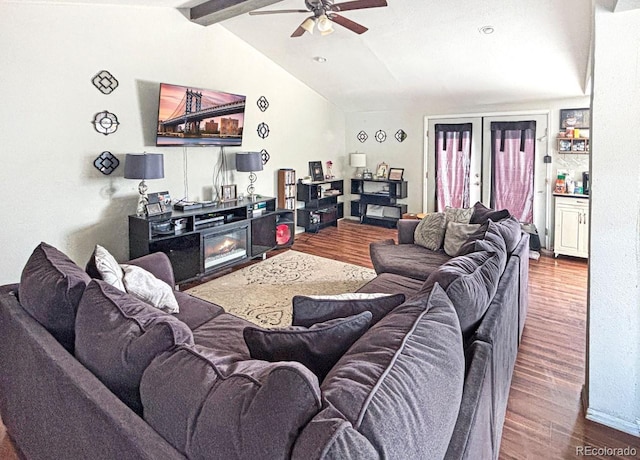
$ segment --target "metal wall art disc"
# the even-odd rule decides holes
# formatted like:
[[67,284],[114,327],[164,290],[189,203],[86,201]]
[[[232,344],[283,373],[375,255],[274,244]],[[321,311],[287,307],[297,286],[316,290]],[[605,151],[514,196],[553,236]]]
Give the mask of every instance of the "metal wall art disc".
[[95,128],[97,132],[107,135],[114,133],[118,128],[119,123],[115,114],[109,112],[105,110],[96,114],[95,114],[93,122]]
[[266,123],[263,122],[258,125],[257,132],[260,138],[264,139],[264,138],[268,137],[268,136],[270,132],[269,127]]
[[262,149],[260,153],[261,153],[262,161],[263,165],[267,163],[270,159],[270,155],[266,149]]
[[401,129],[400,129],[395,133],[395,137],[398,142],[402,142],[407,138],[407,134]]
[[92,82],[96,88],[104,94],[109,94],[115,90],[119,84],[116,78],[108,71],[102,70],[92,78]]
[[108,151],[103,151],[94,161],[94,166],[102,173],[106,175],[110,175],[119,165],[119,161],[112,153]]
[[386,133],[382,130],[378,130],[375,134],[375,138],[377,142],[381,143],[385,141],[387,137]]
[[357,139],[362,143],[364,143],[368,138],[367,132],[361,131],[357,134]]
[[269,103],[265,96],[261,96],[257,101],[257,105],[259,109],[263,112],[264,112],[268,109],[269,105]]

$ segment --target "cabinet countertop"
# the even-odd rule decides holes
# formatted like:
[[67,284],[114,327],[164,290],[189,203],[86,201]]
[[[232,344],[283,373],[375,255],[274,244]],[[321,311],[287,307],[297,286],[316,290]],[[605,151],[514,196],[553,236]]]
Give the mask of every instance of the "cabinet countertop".
[[558,197],[577,198],[581,198],[588,199],[589,197],[589,195],[585,194],[578,194],[560,193],[553,193],[554,196]]

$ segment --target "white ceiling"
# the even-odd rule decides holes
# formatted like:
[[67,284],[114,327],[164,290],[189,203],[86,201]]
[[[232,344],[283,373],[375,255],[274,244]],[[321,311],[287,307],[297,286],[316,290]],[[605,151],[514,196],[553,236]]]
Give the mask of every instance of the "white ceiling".
[[[255,48],[345,111],[403,110],[413,106],[432,112],[451,108],[524,102],[585,95],[591,36],[591,3],[583,0],[452,0],[446,1],[388,0],[388,7],[343,12],[342,15],[369,28],[368,32],[358,36],[336,24],[334,34],[323,36],[317,33],[290,39],[291,34],[308,15],[302,13],[261,16],[240,15],[222,22],[222,26]],[[95,3],[177,8],[196,5],[198,0],[45,0],[62,3]],[[263,10],[304,8],[304,0],[284,0]],[[496,30],[492,35],[483,35],[478,29],[489,24]],[[328,60],[321,64],[312,59],[317,55]]]

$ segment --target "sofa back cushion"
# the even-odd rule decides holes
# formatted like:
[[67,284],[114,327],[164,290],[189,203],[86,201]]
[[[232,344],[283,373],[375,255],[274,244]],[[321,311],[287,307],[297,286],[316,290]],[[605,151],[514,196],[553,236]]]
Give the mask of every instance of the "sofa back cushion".
[[296,362],[272,363],[254,360],[223,362],[215,350],[196,345],[177,347],[175,351],[159,355],[144,372],[140,388],[145,420],[170,443],[188,458],[263,459],[289,458],[293,444],[300,431],[320,409],[320,391],[317,378],[302,365]]
[[19,300],[24,309],[54,336],[69,352],[73,353],[75,336],[75,318],[78,305],[90,278],[85,272],[64,254],[52,246],[42,242],[34,250],[27,262],[22,272],[19,288]]
[[434,212],[426,214],[416,227],[414,233],[414,243],[425,248],[435,251],[441,249],[445,235],[446,229],[446,218],[444,213]]
[[498,221],[506,218],[510,216],[510,212],[506,209],[498,210],[487,208],[482,202],[477,202],[473,207],[473,212],[470,219],[470,223],[475,224],[484,224],[489,220]]
[[480,251],[463,256],[456,257],[444,264],[426,280],[421,291],[429,292],[438,283],[444,290],[451,301],[457,313],[462,331],[465,338],[470,337],[485,313],[497,290],[500,277],[504,270],[504,260],[497,252]]
[[361,454],[363,458],[443,458],[454,427],[461,401],[465,366],[461,335],[457,316],[450,301],[440,287],[436,285],[428,296],[414,297],[392,311],[364,334],[335,365],[322,384],[323,409],[304,429],[296,442],[293,458],[354,458],[354,452]]
[[484,224],[473,234],[469,238],[461,247],[456,256],[467,255],[474,252],[481,251],[496,252],[499,256],[501,266],[506,266],[507,252],[506,243],[499,228],[499,224],[490,220]]
[[193,338],[190,329],[179,320],[112,286],[101,280],[92,280],[87,287],[79,305],[76,320],[76,334],[75,349],[77,359],[97,376],[105,385],[134,410],[140,413],[142,408],[139,396],[139,384],[144,370],[157,355],[179,344],[193,344]]

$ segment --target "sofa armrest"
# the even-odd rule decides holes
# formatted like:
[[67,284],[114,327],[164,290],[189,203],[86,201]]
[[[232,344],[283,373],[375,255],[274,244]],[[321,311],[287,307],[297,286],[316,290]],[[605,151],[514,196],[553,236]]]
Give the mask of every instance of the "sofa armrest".
[[398,244],[414,244],[414,233],[417,226],[420,222],[420,220],[414,219],[401,219],[397,221],[398,237]]
[[170,260],[166,254],[162,252],[155,252],[126,262],[129,264],[138,266],[152,273],[156,277],[167,283],[173,288],[175,287],[175,279],[172,265]]

